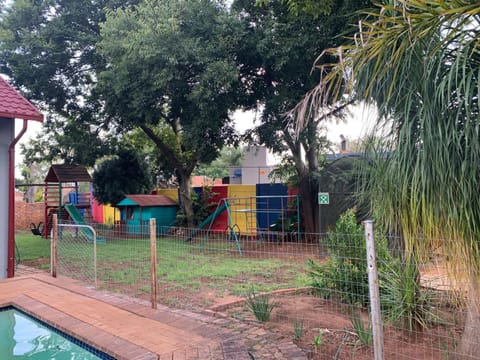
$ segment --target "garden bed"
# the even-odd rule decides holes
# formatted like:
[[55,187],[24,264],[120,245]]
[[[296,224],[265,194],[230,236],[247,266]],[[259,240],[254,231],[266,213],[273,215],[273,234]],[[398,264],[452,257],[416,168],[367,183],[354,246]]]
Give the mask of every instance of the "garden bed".
[[[299,293],[278,293],[271,296],[270,300],[276,304],[270,320],[263,324],[258,322],[251,311],[243,304],[236,302],[229,307],[225,305],[221,315],[235,318],[242,322],[260,324],[267,329],[278,333],[287,338],[294,339],[294,342],[308,354],[309,359],[344,359],[369,360],[373,358],[373,346],[362,344],[351,322],[352,317],[350,307],[331,300],[325,300],[312,295],[301,292]],[[400,359],[435,360],[449,357],[455,346],[455,339],[459,338],[461,330],[459,326],[449,327],[439,324],[431,324],[428,329],[408,335],[404,332],[391,326],[386,326],[384,330],[384,349],[385,359]],[[295,339],[295,322],[298,327],[303,320],[303,332]],[[364,311],[361,315],[366,328],[368,323],[367,315]],[[315,346],[315,337],[319,337],[319,340]],[[448,308],[444,308],[445,312],[448,313]]]

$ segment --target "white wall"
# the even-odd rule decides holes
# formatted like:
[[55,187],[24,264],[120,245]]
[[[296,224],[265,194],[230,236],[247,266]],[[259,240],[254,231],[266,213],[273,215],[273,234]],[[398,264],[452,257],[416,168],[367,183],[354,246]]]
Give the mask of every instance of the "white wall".
[[8,148],[14,137],[14,121],[11,119],[0,118],[0,279],[3,279],[7,277],[8,258],[8,211],[9,205],[8,201],[9,187],[9,169]]

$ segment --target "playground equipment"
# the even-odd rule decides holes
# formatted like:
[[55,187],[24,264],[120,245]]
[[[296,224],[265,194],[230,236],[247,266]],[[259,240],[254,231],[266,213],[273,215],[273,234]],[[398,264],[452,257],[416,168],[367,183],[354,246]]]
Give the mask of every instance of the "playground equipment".
[[39,236],[43,235],[44,225],[43,227],[43,222],[39,222],[37,226],[33,221],[30,225],[30,228],[33,235],[35,235]]
[[282,242],[290,236],[293,232],[298,239],[300,236],[301,224],[299,195],[266,195],[262,196],[228,198],[230,209],[229,219],[232,219],[232,223],[238,225],[240,229],[240,233],[248,238],[254,238],[258,240],[281,240]]
[[217,206],[213,213],[208,217],[189,235],[188,240],[190,241],[204,229],[207,228],[205,235],[205,240],[207,240],[214,227],[215,221],[220,218],[226,211],[227,224],[222,224],[222,227],[231,239],[235,241],[239,252],[241,255],[240,237],[257,241],[272,240],[284,243],[285,240],[300,239],[301,224],[299,199],[298,195],[274,195],[270,196],[232,197],[219,200]]
[[212,225],[215,220],[220,216],[222,212],[228,208],[228,203],[223,198],[218,204],[214,212],[210,215],[203,221],[199,224],[197,228],[189,235],[188,240],[190,240],[200,232],[208,225],[209,225],[209,230],[211,230]]
[[[68,203],[74,203],[76,208],[84,211],[90,209],[90,193],[79,193],[79,186],[81,182],[90,184],[92,180],[85,167],[72,165],[52,165],[49,170],[45,179],[44,200],[45,204],[44,215],[44,229],[43,234],[45,238],[48,238],[52,227],[52,222],[53,214],[57,214],[59,220],[67,220],[70,216],[64,205]],[[66,189],[71,189],[68,202],[63,197],[68,195],[63,191]]]
[[[93,242],[94,240],[94,236],[90,230],[84,226],[88,226],[83,217],[75,206],[75,205],[71,204],[67,204],[63,206],[68,213],[73,222],[77,225],[81,225],[81,228],[82,232],[87,238],[89,242]],[[96,242],[99,243],[106,243],[106,241],[103,237],[99,236],[96,236]]]

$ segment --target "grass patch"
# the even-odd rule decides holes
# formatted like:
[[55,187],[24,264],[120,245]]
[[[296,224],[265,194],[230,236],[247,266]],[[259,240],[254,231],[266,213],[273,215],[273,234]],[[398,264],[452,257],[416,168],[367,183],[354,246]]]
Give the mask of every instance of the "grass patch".
[[50,259],[50,241],[42,237],[33,235],[33,234],[26,233],[24,234],[15,234],[16,249],[16,253],[17,261],[22,262],[27,261],[31,261],[39,259]]

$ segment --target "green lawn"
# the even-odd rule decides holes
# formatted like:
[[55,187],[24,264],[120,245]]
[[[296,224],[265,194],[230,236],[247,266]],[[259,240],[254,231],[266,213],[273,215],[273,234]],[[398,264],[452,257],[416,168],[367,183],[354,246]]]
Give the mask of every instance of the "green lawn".
[[[241,295],[253,288],[257,291],[267,291],[284,288],[305,286],[307,281],[303,262],[274,258],[257,259],[239,255],[234,243],[219,243],[193,244],[178,240],[164,238],[157,240],[157,274],[161,296],[169,303],[169,292],[176,297],[192,297],[191,301],[200,300],[202,293],[208,292],[220,295],[224,294]],[[141,292],[149,292],[150,270],[150,245],[148,240],[119,240],[108,240],[107,244],[97,245],[97,272],[100,285],[112,290],[125,291],[132,287]],[[82,239],[77,239],[73,236],[64,236],[64,240],[58,243],[60,274],[73,277],[90,279],[93,275],[93,245]],[[33,260],[40,257],[49,258],[49,241],[32,235],[17,235],[16,239],[21,261]]]
[[[27,262],[31,265],[35,265],[43,269],[48,269],[50,265],[50,242],[42,237],[33,235],[30,233],[24,233],[15,235],[16,249],[16,256],[17,262],[23,263]],[[37,264],[33,264],[32,262],[37,262]]]

